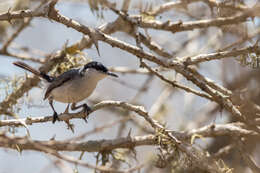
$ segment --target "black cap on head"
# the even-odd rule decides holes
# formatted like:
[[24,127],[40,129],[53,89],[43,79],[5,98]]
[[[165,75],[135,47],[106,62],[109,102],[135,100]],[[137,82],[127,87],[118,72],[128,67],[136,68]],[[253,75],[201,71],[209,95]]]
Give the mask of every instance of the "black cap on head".
[[85,70],[91,68],[96,69],[98,71],[102,72],[106,74],[114,77],[118,77],[116,74],[109,72],[107,68],[101,63],[96,61],[92,61],[92,62],[87,63],[84,67]]
[[92,68],[97,70],[98,71],[104,72],[104,73],[108,72],[108,70],[102,63],[94,61],[87,63],[84,67],[85,69]]

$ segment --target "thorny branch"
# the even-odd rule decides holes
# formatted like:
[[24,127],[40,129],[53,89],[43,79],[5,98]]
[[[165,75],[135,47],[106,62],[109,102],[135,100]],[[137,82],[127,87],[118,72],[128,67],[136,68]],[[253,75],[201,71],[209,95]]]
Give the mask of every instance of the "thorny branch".
[[226,8],[242,11],[249,9],[245,6],[241,4],[237,5],[238,6],[230,5],[229,5],[225,3],[218,3],[217,1],[213,0],[184,0],[186,1],[181,0],[180,1],[170,2],[165,3],[154,9],[153,11],[149,12],[149,15],[153,15],[155,16],[159,14],[163,13],[175,8],[177,9],[180,8],[186,8],[189,3],[193,3],[196,2],[201,1],[207,4],[211,7]]
[[[133,111],[137,113],[148,121],[152,127],[156,129],[160,129],[164,130],[167,135],[175,141],[175,139],[177,143],[176,143],[179,148],[184,152],[194,159],[197,158],[196,153],[194,156],[194,151],[190,151],[189,147],[184,143],[178,141],[169,130],[164,129],[158,122],[152,119],[144,109],[143,107],[137,106],[132,105],[124,102],[118,102],[107,101],[100,103],[93,107],[93,111],[104,107],[105,106],[116,106]],[[205,136],[209,135],[209,129],[210,131],[210,135],[215,135],[222,134],[228,132],[228,134],[233,131],[238,131],[242,134],[247,134],[258,135],[254,132],[246,131],[248,130],[243,130],[238,127],[230,125],[230,126],[224,125],[229,129],[227,130],[223,129],[223,127],[219,126],[213,127],[206,127],[203,129],[194,132],[190,132],[191,134],[187,133],[189,137],[185,138],[189,138],[194,134],[205,135]],[[9,123],[9,125],[21,124],[22,122],[26,124],[29,124],[34,122],[38,122],[51,121],[52,117],[38,117],[40,118],[35,118],[33,119],[29,118],[15,121],[5,120],[4,120],[0,123],[6,125]],[[210,165],[201,165],[202,168],[206,170],[213,170],[218,172],[216,167],[215,166],[211,167]],[[74,116],[77,114],[72,114],[74,115],[70,115],[66,118],[72,119],[70,118],[79,118]],[[64,117],[64,115],[63,115],[59,118],[66,121],[68,121],[69,120]],[[195,161],[201,164],[203,164],[198,160],[193,160]],[[129,148],[129,142],[126,141],[127,145]],[[108,143],[108,146],[114,146],[109,143]],[[105,144],[101,144],[102,147],[106,146]],[[87,145],[88,150],[87,151],[92,147],[88,146]],[[95,142],[94,146],[101,146],[96,144]],[[184,138],[183,136],[179,136],[180,138]],[[68,146],[68,144],[64,144],[64,146]],[[78,149],[72,148],[72,150],[76,150]],[[153,136],[153,143],[155,138]],[[214,132],[216,128],[216,132],[214,134]],[[99,150],[105,150],[103,149],[105,148],[101,149]],[[113,143],[115,143],[114,139]],[[56,149],[58,148],[56,145]],[[121,142],[120,138],[119,141]],[[150,140],[148,143],[151,142]],[[10,144],[7,145],[11,146]],[[179,133],[176,134],[179,135]],[[144,143],[141,144],[144,145]],[[114,148],[109,148],[112,149]]]
[[[12,106],[16,104],[18,99],[20,98],[32,88],[38,85],[38,84],[40,80],[36,77],[32,78],[28,78],[21,84],[19,88],[18,88],[14,91],[8,96],[7,96],[5,100],[0,103],[0,113],[5,115],[14,116],[14,114],[10,111],[8,110],[12,108]],[[39,68],[42,71],[47,73],[48,72],[57,64],[63,61],[64,59],[64,54],[63,50],[58,50],[58,51],[47,56],[44,62],[40,61],[40,63],[44,64]],[[119,26],[121,26],[121,20],[115,20],[117,21],[100,26],[99,29],[104,33],[110,34],[116,32]],[[83,38],[79,41],[67,48],[76,48],[79,50],[83,50],[83,49],[91,47],[92,43],[92,41],[89,37],[85,36],[83,36]],[[21,57],[20,56],[16,58],[18,58],[24,60],[26,60],[35,61],[35,58]],[[16,55],[11,54],[7,52],[6,55],[16,57]],[[45,13],[46,11],[46,5],[45,7]],[[39,60],[38,60],[35,62],[39,62]]]
[[[15,33],[13,33],[11,37],[4,43],[0,52],[2,52],[4,54],[8,55],[7,49],[8,47],[19,34],[27,27],[28,27],[33,18],[30,18],[28,19],[20,26],[19,27]],[[43,0],[45,1],[42,1],[38,7],[34,10],[35,12],[35,14],[33,15],[37,14],[37,12],[38,10],[42,10],[41,9],[47,1],[48,0]],[[10,12],[9,10],[7,14],[9,17]],[[21,13],[22,17],[24,13],[23,12],[22,10]],[[11,21],[11,19],[7,19],[9,20],[10,23]]]
[[[146,110],[141,106],[136,106],[125,102],[115,101],[103,101],[93,106],[90,112],[91,113],[98,110],[103,108],[112,106],[115,107],[120,107],[137,113],[143,117],[153,128],[157,128],[155,127],[159,126],[161,127],[156,121],[150,118]],[[35,123],[39,123],[52,121],[53,116],[46,116],[42,117],[28,117],[24,119],[18,119],[4,120],[0,120],[0,126],[11,126],[9,125],[18,126],[23,126],[24,122],[27,125],[31,125]],[[73,118],[86,118],[86,117],[85,113],[81,112],[77,112],[79,113],[66,113],[59,115],[59,118],[62,120],[67,121]]]
[[[116,172],[123,173],[128,172],[132,172],[137,168],[131,168],[125,171],[117,170],[103,166],[94,166],[88,163],[63,154],[58,153],[60,147],[65,149],[64,146],[68,149],[67,151],[74,151],[70,149],[78,150],[77,149],[77,144],[73,146],[73,145],[70,145],[70,143],[71,142],[66,143],[54,141],[43,142],[41,141],[34,141],[27,138],[17,137],[9,137],[1,133],[0,138],[0,145],[3,146],[10,148],[15,148],[20,150],[21,151],[25,149],[41,151],[52,155],[57,156],[56,157],[69,162],[78,164],[89,168],[96,169],[100,171],[109,172]],[[105,146],[109,144],[115,144],[114,141],[102,141],[105,142],[109,142],[106,144],[101,142],[101,143],[93,141],[90,141],[86,143],[82,143],[81,147],[83,147],[91,152],[91,147],[93,147],[94,151],[98,144],[103,144],[104,146],[100,146],[97,148],[106,148]],[[143,137],[136,137],[136,139],[135,143],[139,144],[138,140],[139,141],[143,139]],[[118,141],[118,145],[122,144],[122,141]],[[146,142],[142,141],[140,142],[145,144]],[[66,147],[66,145],[69,145],[69,147]],[[133,141],[135,140],[130,140]]]
[[[205,28],[211,26],[219,26],[226,25],[235,24],[246,21],[247,18],[252,17],[254,17],[260,15],[254,11],[258,11],[260,7],[259,8],[258,6],[251,9],[248,9],[244,12],[239,15],[238,15],[231,17],[223,17],[221,18],[204,20],[192,22],[178,22],[174,23],[169,21],[163,23],[158,21],[152,20],[153,21],[141,20],[140,16],[127,16],[127,20],[132,22],[131,23],[141,27],[147,28],[151,28],[160,30],[164,30],[173,32],[179,32],[196,29],[199,28]],[[26,17],[49,17],[49,18],[64,24],[65,25],[69,25],[70,21],[68,22],[66,17],[59,14],[57,10],[53,8],[57,2],[58,1],[53,1],[47,6],[46,6],[41,10],[37,10],[33,11],[29,10],[25,10],[12,12],[8,11],[8,12],[0,15],[0,20],[7,20],[9,21],[13,19],[22,19]],[[87,35],[91,34],[91,30],[88,26],[81,30],[85,30],[85,31]],[[113,9],[114,10],[122,16],[122,12],[117,10]],[[73,23],[74,25],[78,25],[77,23]],[[75,22],[76,21],[71,21],[71,22]],[[83,32],[84,31],[79,31],[79,32]]]
[[[155,20],[145,20],[139,15],[127,15],[126,12],[129,7],[130,1],[124,1],[122,11],[117,10],[110,4],[104,0],[105,4],[120,16],[113,22],[94,29],[62,15],[55,7],[58,0],[54,0],[37,10],[24,10],[4,13],[0,15],[0,20],[10,21],[13,19],[20,19],[36,17],[42,17],[50,19],[81,32],[86,35],[80,41],[71,46],[81,50],[89,47],[94,43],[98,51],[98,41],[102,41],[112,46],[127,51],[140,59],[141,65],[147,69],[138,69],[120,68],[116,67],[111,70],[123,73],[127,73],[152,74],[157,76],[163,81],[171,85],[218,103],[222,108],[222,106],[238,119],[247,122],[245,114],[241,111],[239,106],[235,105],[231,100],[232,92],[200,74],[200,73],[188,65],[195,65],[204,62],[251,53],[259,54],[259,45],[228,51],[220,51],[215,53],[203,54],[197,56],[174,59],[175,54],[167,52],[163,48],[141,33],[130,31],[134,28],[150,28],[160,30],[169,31],[173,33],[178,32],[207,28],[213,26],[220,27],[226,25],[241,23],[252,17],[259,16],[259,6],[248,8],[242,5],[237,6],[229,5],[211,0],[201,0],[212,7],[223,8],[228,8],[239,11],[236,15],[228,17],[223,17],[187,22],[172,22],[170,21],[162,22]],[[92,112],[108,106],[119,107],[136,113],[144,118],[153,128],[155,132],[161,131],[179,150],[187,154],[192,161],[200,168],[209,172],[222,172],[214,159],[207,162],[207,157],[202,157],[196,154],[201,152],[186,142],[195,136],[204,137],[226,136],[247,137],[251,136],[259,138],[259,134],[242,123],[233,123],[221,125],[210,125],[184,132],[175,132],[167,129],[151,117],[143,107],[130,104],[125,102],[113,101],[103,101],[93,106]],[[110,172],[129,172],[137,170],[140,167],[133,168],[126,171],[120,171],[105,167],[93,166],[89,164],[67,156],[59,154],[57,151],[80,151],[97,152],[119,148],[132,148],[142,145],[158,145],[158,138],[157,134],[153,135],[119,138],[112,140],[89,141],[85,142],[51,141],[37,141],[22,137],[8,136],[2,133],[0,136],[0,147],[15,148],[34,150],[46,152],[66,161],[78,164],[101,171]],[[0,114],[14,115],[9,110],[25,93],[38,84],[39,79],[35,77],[33,78],[27,78],[25,82],[2,102],[0,104]],[[39,61],[29,57],[24,57],[7,52],[7,47],[19,33],[23,28],[21,27],[6,43],[2,48],[2,53],[22,59],[43,63],[43,65],[39,68],[45,72],[51,71],[52,67],[62,61],[64,57],[64,51],[57,51],[54,56],[47,57],[45,61]],[[150,61],[164,68],[162,70],[174,70],[182,75],[202,90],[202,92],[183,86],[174,81],[170,81],[157,71],[147,65],[143,60]],[[21,126],[52,121],[51,115],[45,117],[28,117],[24,119],[0,120],[0,126]],[[126,43],[108,35],[117,31],[123,31],[134,37],[138,35],[141,42],[151,50],[159,55],[157,56],[142,49],[140,45],[136,46]],[[165,3],[153,11],[149,12],[149,15],[157,15],[177,6],[182,6],[186,8],[187,3],[192,3],[200,0],[187,0],[181,1]],[[86,114],[80,113],[60,114],[60,119],[66,122],[74,118],[85,118]],[[250,156],[246,154],[243,157],[250,168],[254,171],[260,170]],[[127,24],[132,29],[127,30],[121,28]],[[161,59],[160,55],[169,59]]]
[[[109,140],[89,141],[85,142],[63,141],[58,141],[54,140],[46,141],[42,141],[32,140],[26,137],[22,137],[8,136],[4,134],[0,134],[0,146],[9,148],[18,149],[19,151],[28,150],[33,150],[45,152],[53,155],[61,159],[84,166],[102,171],[123,172],[121,171],[115,170],[100,166],[93,167],[93,166],[85,162],[80,161],[68,156],[60,154],[56,151],[81,151],[96,152],[109,151],[118,148],[128,148],[130,149],[137,146],[150,145],[157,145],[156,136],[152,135],[140,136],[131,137],[129,136],[125,138],[120,138],[113,140]],[[202,137],[211,137],[227,135],[230,136],[236,136],[251,135],[255,136],[259,138],[259,135],[252,131],[241,128],[241,125],[237,124],[226,124],[222,125],[206,126],[199,129],[181,133],[178,134],[181,139],[185,140],[190,140],[194,135]],[[211,172],[220,172],[210,167],[208,167]],[[124,172],[130,172],[136,169],[132,168]]]
[[[51,149],[54,149],[58,151],[81,151],[94,152],[98,152],[106,150],[112,150],[118,148],[132,148],[137,146],[148,145],[157,145],[156,136],[154,135],[137,136],[133,137],[130,136],[126,137],[108,140],[100,140],[94,141],[78,142],[73,139],[69,140],[61,141],[52,140],[48,141],[44,141],[32,140],[26,137],[5,136],[7,135],[1,133],[0,139],[0,143],[1,147],[6,147],[16,149],[15,143],[17,144],[21,150],[38,150],[32,143],[38,144],[38,143],[42,145]],[[196,137],[203,138],[221,136],[231,136],[235,137],[252,136],[259,138],[260,136],[259,134],[251,130],[245,129],[243,124],[239,123],[231,123],[229,124],[225,124],[207,125],[198,129],[194,129],[189,131],[175,132],[174,131],[170,132],[177,136],[181,140],[190,142],[193,136],[198,136]]]
[[259,54],[260,52],[260,48],[256,43],[256,45],[248,47],[242,49],[227,51],[219,52],[208,54],[201,54],[197,56],[184,58],[181,59],[180,62],[186,65],[193,65],[208,61],[217,60],[224,58],[240,56],[250,53],[254,53]]

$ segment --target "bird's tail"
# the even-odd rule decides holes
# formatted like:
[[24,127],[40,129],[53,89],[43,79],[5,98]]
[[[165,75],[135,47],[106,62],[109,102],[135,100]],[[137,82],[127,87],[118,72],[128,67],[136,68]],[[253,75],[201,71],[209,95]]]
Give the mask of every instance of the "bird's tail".
[[19,67],[28,71],[29,71],[35,75],[44,79],[48,81],[49,82],[50,82],[54,79],[52,77],[35,69],[27,64],[20,61],[15,61],[17,62],[13,62],[13,64]]

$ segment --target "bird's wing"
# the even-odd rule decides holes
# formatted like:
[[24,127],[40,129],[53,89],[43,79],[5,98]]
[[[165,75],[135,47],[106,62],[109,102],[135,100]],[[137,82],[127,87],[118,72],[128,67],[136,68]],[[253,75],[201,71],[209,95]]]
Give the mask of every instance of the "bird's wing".
[[71,70],[70,70],[66,72],[65,72],[56,78],[55,79],[48,87],[45,93],[44,100],[49,97],[50,94],[52,90],[58,87],[71,80],[78,75],[79,75],[78,69],[73,69]]

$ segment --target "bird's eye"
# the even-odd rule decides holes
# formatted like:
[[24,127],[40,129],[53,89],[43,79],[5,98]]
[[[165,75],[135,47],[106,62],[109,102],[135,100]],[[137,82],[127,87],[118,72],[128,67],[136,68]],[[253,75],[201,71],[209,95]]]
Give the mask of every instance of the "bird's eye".
[[81,68],[79,71],[80,76],[81,75],[85,75],[83,74],[87,71],[86,70],[85,68]]

